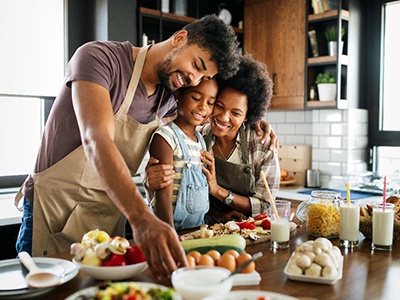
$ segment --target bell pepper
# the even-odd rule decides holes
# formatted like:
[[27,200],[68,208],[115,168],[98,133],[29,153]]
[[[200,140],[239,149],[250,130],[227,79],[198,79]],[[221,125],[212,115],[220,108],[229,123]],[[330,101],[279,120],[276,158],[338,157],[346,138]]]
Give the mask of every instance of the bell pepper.
[[252,230],[256,228],[256,225],[252,222],[245,221],[241,222],[236,222],[236,223],[240,228],[241,229],[247,229]]
[[268,215],[265,213],[260,213],[262,214],[258,214],[258,215],[254,217],[254,220],[262,220],[268,218]]

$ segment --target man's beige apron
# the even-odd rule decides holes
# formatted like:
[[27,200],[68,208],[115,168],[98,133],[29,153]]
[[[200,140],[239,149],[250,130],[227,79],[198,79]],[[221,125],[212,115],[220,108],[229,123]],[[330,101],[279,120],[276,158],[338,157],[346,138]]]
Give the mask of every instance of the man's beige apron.
[[[104,230],[113,236],[118,235],[123,235],[126,220],[105,192],[91,164],[87,159],[81,145],[63,159],[44,171],[33,175],[34,183],[34,208],[32,256],[48,255],[54,253],[67,251],[73,242],[80,242],[84,233],[97,228]],[[128,111],[133,99],[142,70],[148,47],[144,47],[139,51],[127,92],[121,107],[115,116],[115,142],[128,166],[132,176],[135,174],[148,148],[148,144],[152,134],[159,125],[158,111],[160,104],[158,107],[155,120],[147,124],[142,124],[127,115]],[[20,201],[21,195],[17,195],[16,204]]]

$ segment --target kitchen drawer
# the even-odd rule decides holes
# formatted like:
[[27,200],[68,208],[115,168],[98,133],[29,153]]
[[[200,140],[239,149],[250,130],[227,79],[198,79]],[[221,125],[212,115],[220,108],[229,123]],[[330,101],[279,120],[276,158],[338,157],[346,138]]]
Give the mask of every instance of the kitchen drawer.
[[301,159],[281,158],[280,156],[279,160],[280,168],[288,171],[299,172],[304,172],[311,167],[310,161],[308,160]]
[[311,145],[280,145],[279,148],[278,153],[279,157],[284,158],[300,159],[309,160],[311,161]]

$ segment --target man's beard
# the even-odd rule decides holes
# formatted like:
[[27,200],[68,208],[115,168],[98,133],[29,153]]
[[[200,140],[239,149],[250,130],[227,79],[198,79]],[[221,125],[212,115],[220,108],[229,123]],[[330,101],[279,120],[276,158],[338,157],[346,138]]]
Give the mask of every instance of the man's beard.
[[173,93],[173,92],[177,89],[173,87],[170,81],[170,72],[169,74],[167,70],[169,70],[171,64],[171,60],[169,59],[168,58],[165,62],[161,63],[160,63],[156,66],[159,79],[162,86],[164,88],[169,92]]

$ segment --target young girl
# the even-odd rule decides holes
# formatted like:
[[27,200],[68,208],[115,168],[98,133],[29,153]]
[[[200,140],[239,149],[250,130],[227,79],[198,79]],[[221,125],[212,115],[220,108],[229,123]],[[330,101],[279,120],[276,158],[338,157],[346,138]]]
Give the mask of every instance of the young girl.
[[187,229],[197,227],[204,223],[204,217],[209,208],[208,187],[206,176],[202,173],[200,150],[206,149],[203,137],[196,130],[196,126],[203,124],[211,115],[218,91],[218,85],[214,79],[204,81],[197,86],[181,89],[175,93],[178,106],[176,119],[160,128],[154,134],[150,147],[150,155],[158,159],[160,163],[173,164],[175,172],[174,182],[167,187],[157,190],[152,204],[156,214],[159,218],[174,226],[176,230]]

